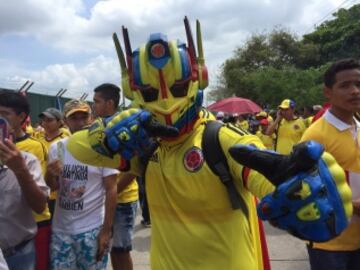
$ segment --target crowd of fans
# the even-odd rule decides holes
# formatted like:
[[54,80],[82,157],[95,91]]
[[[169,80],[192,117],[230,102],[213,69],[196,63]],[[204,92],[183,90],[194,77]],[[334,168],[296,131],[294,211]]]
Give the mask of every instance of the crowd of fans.
[[[117,86],[107,83],[94,88],[94,104],[92,108],[85,101],[75,100],[68,101],[61,110],[54,108],[48,108],[39,114],[39,127],[30,128],[23,125],[29,115],[30,106],[25,96],[14,92],[0,92],[0,115],[8,121],[10,136],[0,143],[0,203],[0,229],[0,268],[19,269],[97,269],[106,269],[110,253],[113,269],[132,269],[133,265],[130,253],[132,249],[132,239],[140,186],[143,217],[142,225],[151,226],[142,179],[135,179],[114,169],[87,165],[75,159],[66,147],[70,135],[89,127],[95,117],[109,119],[115,115],[119,104],[120,90]],[[356,181],[360,181],[359,156],[359,124],[356,112],[345,104],[358,104],[360,97],[359,83],[360,79],[358,62],[346,60],[335,64],[325,73],[325,92],[330,103],[330,109],[326,111],[319,105],[308,106],[298,110],[294,100],[284,99],[275,110],[263,111],[253,114],[227,114],[223,112],[214,112],[218,121],[235,126],[246,133],[254,134],[260,138],[266,148],[285,155],[290,153],[294,145],[301,141],[313,139],[325,145],[326,150],[332,153],[343,168],[348,172],[349,182],[356,197],[360,195],[359,186]],[[353,222],[340,238],[330,243],[308,245],[311,266],[315,269],[334,269],[330,265],[340,265],[341,258],[350,255],[345,259],[351,262],[349,268],[337,269],[356,269],[360,260],[359,222]],[[354,210],[356,216],[360,211],[360,201],[354,196]],[[339,85],[339,81],[349,82],[347,86]],[[345,244],[341,243],[342,238],[346,239]],[[338,148],[339,141],[343,147]]]
[[[230,123],[250,133],[258,136],[263,142],[267,149],[276,151],[283,154],[288,154],[292,148],[293,145],[299,142],[302,135],[306,128],[309,127],[312,122],[315,115],[321,111],[322,107],[321,105],[317,105],[307,106],[300,109],[296,108],[295,101],[288,99],[284,99],[278,107],[278,108],[270,110],[264,110],[256,113],[238,114],[230,114],[222,112],[214,112],[217,120],[220,120],[224,123]],[[283,137],[293,137],[289,139],[290,141],[283,142]]]

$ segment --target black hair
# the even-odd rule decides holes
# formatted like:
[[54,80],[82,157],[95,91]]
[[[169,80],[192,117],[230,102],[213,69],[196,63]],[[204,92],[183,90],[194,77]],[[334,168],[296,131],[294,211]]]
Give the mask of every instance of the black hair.
[[328,68],[324,74],[324,83],[326,87],[330,88],[335,84],[335,80],[336,74],[340,72],[345,70],[360,69],[360,61],[357,59],[351,58],[347,58],[349,59],[342,59],[334,63]]
[[120,98],[120,91],[121,91],[119,87],[113,84],[109,83],[105,83],[96,87],[94,90],[95,93],[100,93],[101,97],[107,101],[111,99],[114,103],[115,108],[117,108],[119,104]]
[[30,105],[26,97],[20,93],[11,91],[0,91],[0,106],[1,106],[13,109],[17,115],[22,114],[20,113],[25,113],[26,115],[25,120],[28,115],[29,115],[30,111]]

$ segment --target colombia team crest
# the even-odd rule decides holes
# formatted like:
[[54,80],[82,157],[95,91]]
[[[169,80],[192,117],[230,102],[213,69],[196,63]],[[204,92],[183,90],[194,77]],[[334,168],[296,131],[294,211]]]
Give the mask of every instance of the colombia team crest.
[[185,153],[183,161],[185,169],[191,172],[195,172],[199,170],[202,166],[204,162],[204,158],[203,153],[201,149],[197,147],[192,147]]

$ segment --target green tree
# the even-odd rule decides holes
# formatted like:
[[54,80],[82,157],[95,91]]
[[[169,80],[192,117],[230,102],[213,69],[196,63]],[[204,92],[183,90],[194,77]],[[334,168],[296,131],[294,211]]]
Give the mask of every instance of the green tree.
[[324,64],[331,61],[332,62],[341,58],[356,57],[360,57],[360,4],[352,6],[349,10],[341,9],[332,15],[336,18],[335,19],[326,21],[316,28],[316,30],[309,34],[303,36],[303,43],[318,46],[320,55],[320,64]]
[[224,63],[215,89],[209,96],[211,100],[216,100],[234,95],[249,98],[261,104],[269,104],[274,107],[284,98],[291,98],[297,101],[299,106],[323,103],[322,86],[322,75],[331,62],[341,58],[360,56],[360,4],[354,6],[347,10],[341,9],[334,14],[335,19],[323,23],[311,33],[304,36],[301,40],[288,30],[281,28],[276,28],[269,33],[255,34],[248,39],[243,46],[237,48],[233,56]]

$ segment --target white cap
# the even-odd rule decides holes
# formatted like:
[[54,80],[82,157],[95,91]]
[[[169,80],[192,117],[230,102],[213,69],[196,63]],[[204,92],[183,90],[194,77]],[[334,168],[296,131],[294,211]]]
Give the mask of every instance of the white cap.
[[225,115],[224,112],[220,111],[216,114],[216,119],[219,120],[223,119]]

